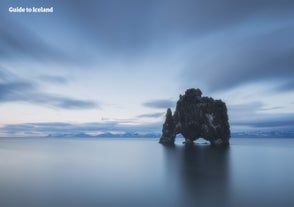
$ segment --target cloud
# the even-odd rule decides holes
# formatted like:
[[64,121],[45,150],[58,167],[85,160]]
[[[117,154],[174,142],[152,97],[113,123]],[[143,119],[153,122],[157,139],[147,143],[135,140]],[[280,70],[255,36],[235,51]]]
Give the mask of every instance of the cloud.
[[[5,0],[1,2],[0,15],[1,22],[0,23],[0,61],[17,61],[21,63],[33,62],[34,63],[41,63],[48,66],[48,64],[56,66],[56,64],[68,65],[76,67],[77,65],[89,63],[88,57],[90,53],[85,54],[87,50],[83,50],[83,44],[81,43],[84,38],[79,35],[75,27],[72,27],[71,20],[67,19],[66,10],[70,7],[61,7],[60,2],[41,0],[37,1],[23,0],[19,1],[17,0],[12,2]],[[8,13],[8,7],[21,7],[55,7],[54,12],[48,15],[38,14],[30,14],[30,15],[15,13]],[[50,69],[55,71],[55,66]]]
[[256,114],[260,112],[264,106],[264,104],[263,103],[259,101],[254,101],[256,102],[251,102],[242,104],[228,105],[228,110],[230,117],[230,119],[237,120],[239,120],[245,118],[252,117],[250,118],[255,118]]
[[136,116],[139,118],[157,118],[165,116],[164,115],[164,113],[152,113],[148,114],[143,114]]
[[[54,38],[55,43],[62,43],[70,48],[65,50],[71,56],[80,57],[80,60],[87,58],[88,54],[81,53],[82,46],[86,45],[88,50],[94,48],[99,51],[101,48],[104,53],[109,53],[119,55],[130,55],[144,54],[146,50],[154,48],[157,50],[167,47],[179,41],[184,41],[192,37],[196,38],[228,28],[247,21],[253,17],[257,18],[264,17],[276,20],[289,19],[293,10],[294,2],[287,0],[261,0],[257,1],[251,0],[246,1],[236,0],[221,0],[217,1],[213,0],[204,1],[176,0],[171,1],[165,0],[133,1],[135,0],[118,1],[114,0],[110,1],[101,1],[87,0],[81,1],[62,0],[58,1],[39,1],[35,2],[27,1],[21,1],[21,4],[25,6],[54,6],[55,10],[53,14],[35,17],[35,15],[21,15],[22,21],[16,22],[7,11],[2,10],[2,17],[3,27],[0,32],[2,39],[6,46],[1,48],[0,53],[7,54],[11,58],[17,57],[13,52],[35,56],[40,56],[49,58],[53,56],[57,59],[58,46],[49,48],[48,37]],[[1,8],[6,9],[10,6],[20,6],[20,1],[5,1]],[[28,24],[34,24],[38,28],[35,30],[28,30],[32,27]],[[17,34],[19,30],[23,31],[21,37]],[[41,30],[44,24],[44,32],[38,32],[37,29]],[[73,44],[79,44],[78,50]],[[45,29],[49,25],[51,30]],[[60,56],[65,59],[66,57]]]
[[[187,61],[186,69],[181,71],[184,83],[198,82],[202,88],[212,91],[227,90],[246,83],[255,82],[262,80],[268,80],[274,82],[280,82],[286,84],[284,89],[290,90],[294,89],[287,83],[294,82],[294,69],[293,71],[294,63],[293,57],[294,53],[294,41],[290,40],[294,33],[294,24],[283,12],[288,12],[287,8],[284,7],[279,10],[275,11],[278,16],[273,16],[269,19],[268,16],[255,14],[254,16],[236,25],[217,32],[198,41],[190,57],[186,59]],[[279,21],[280,17],[283,21]]]
[[44,81],[48,83],[57,84],[66,84],[68,81],[68,79],[62,76],[52,75],[42,75],[38,78],[42,81]]
[[0,79],[0,102],[4,103],[5,102],[27,102],[33,104],[59,108],[66,109],[88,109],[95,108],[99,107],[98,104],[92,101],[84,100],[61,96],[54,94],[45,93],[40,91],[38,84],[32,81],[27,80],[20,78],[13,74],[2,69],[0,69],[1,78]]
[[144,103],[143,102],[143,106],[151,108],[166,109],[166,108],[175,107],[176,102],[168,99],[163,99],[161,100],[151,100]]
[[259,128],[276,129],[276,128],[281,129],[294,129],[294,113],[291,113],[287,114],[279,114],[269,115],[265,115],[261,118],[257,120],[244,121],[234,122],[233,125],[236,126],[247,126],[255,128]]
[[[43,62],[65,62],[70,63],[71,58],[59,49],[53,46],[44,39],[43,39],[41,35],[29,29],[29,27],[16,21],[12,18],[8,18],[2,17],[1,19],[2,25],[0,22],[0,42],[1,46],[0,51],[0,59],[5,60],[11,60],[15,59],[20,60],[28,59],[35,60]],[[7,11],[4,12],[7,13]]]
[[294,123],[294,113],[266,113],[268,110],[279,109],[282,107],[276,107],[266,108],[265,105],[260,102],[251,102],[251,103],[235,105],[228,105],[229,118],[230,124],[233,129],[236,127],[245,127],[263,129],[272,129],[270,128],[279,129],[293,129]]
[[1,102],[5,102],[14,101],[18,99],[18,97],[22,97],[24,96],[23,91],[27,91],[32,89],[35,87],[30,83],[20,81],[22,82],[8,82],[6,83],[0,82],[0,100]]
[[[232,0],[184,1],[180,0],[136,1],[131,0],[123,1],[98,1],[88,0],[82,1],[62,0],[53,2],[43,1],[34,2],[28,1],[21,1],[25,6],[52,6],[56,8],[53,14],[40,16],[24,15],[14,18],[6,11],[0,12],[1,17],[0,30],[0,58],[4,59],[25,58],[34,58],[38,60],[47,60],[51,63],[64,61],[68,63],[83,62],[84,64],[92,58],[96,60],[98,56],[110,56],[111,60],[117,56],[129,56],[133,59],[139,55],[145,56],[149,52],[153,54],[166,54],[170,49],[181,52],[181,45],[193,45],[193,41],[201,41],[207,37],[212,37],[202,46],[198,44],[190,50],[183,53],[186,58],[182,62],[187,65],[185,69],[181,68],[180,80],[185,84],[198,82],[212,91],[226,89],[254,80],[258,80],[262,78],[288,77],[293,76],[293,41],[291,41],[293,34],[293,15],[294,2],[287,0],[268,0],[250,1]],[[19,6],[19,1],[4,1],[2,8],[10,6]],[[249,33],[256,30],[260,32],[256,34]],[[213,47],[208,46],[213,42]],[[36,25],[34,30],[32,24]],[[20,36],[18,31],[22,31]],[[220,54],[215,54],[216,50]],[[187,60],[187,56],[192,58]],[[47,25],[50,29],[46,29]]]
[[23,98],[18,101],[23,101],[35,104],[57,107],[57,108],[70,109],[86,109],[97,108],[98,104],[92,101],[82,100],[54,95],[43,93],[30,93],[28,95],[31,97],[27,98]]
[[177,0],[169,1],[165,0],[149,1],[135,1],[131,0],[123,1],[94,1],[90,0],[81,2],[77,1],[73,3],[69,0],[65,0],[60,2],[60,6],[67,8],[67,14],[73,21],[84,33],[91,40],[95,42],[100,42],[104,47],[116,52],[132,53],[144,50],[149,46],[158,44],[162,46],[163,42],[170,43],[174,40],[185,39],[191,37],[196,37],[224,29],[235,25],[245,21],[253,16],[264,15],[271,18],[287,17],[287,14],[291,14],[294,4],[288,0],[282,0],[278,2],[273,0],[261,0],[257,1],[251,0],[245,2],[240,0],[223,0],[217,1],[213,0],[203,1],[188,1]]
[[293,80],[287,81],[286,81],[282,84],[278,86],[275,88],[277,92],[283,92],[294,91],[294,78]]

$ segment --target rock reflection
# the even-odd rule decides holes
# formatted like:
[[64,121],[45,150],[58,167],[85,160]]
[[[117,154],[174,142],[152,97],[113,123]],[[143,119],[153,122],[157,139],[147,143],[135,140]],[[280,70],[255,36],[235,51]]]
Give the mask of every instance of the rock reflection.
[[229,155],[229,147],[214,147],[209,145],[193,144],[182,146],[173,146],[165,147],[167,174],[168,179],[172,182],[176,183],[178,191],[177,199],[175,199],[175,206],[230,206],[229,197]]

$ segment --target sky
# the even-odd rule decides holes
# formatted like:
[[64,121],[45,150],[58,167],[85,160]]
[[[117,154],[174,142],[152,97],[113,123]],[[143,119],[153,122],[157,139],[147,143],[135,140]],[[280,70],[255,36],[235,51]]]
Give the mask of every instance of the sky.
[[[39,136],[62,133],[79,133],[98,134],[104,132],[114,132],[121,133],[127,131],[143,133],[160,133],[167,107],[174,109],[179,95],[189,88],[200,88],[205,96],[221,99],[227,104],[231,128],[233,132],[253,130],[294,130],[294,1],[288,0],[208,0],[204,1],[192,0],[22,0],[1,0],[0,19],[0,136]],[[54,7],[54,13],[9,13],[9,7]]]

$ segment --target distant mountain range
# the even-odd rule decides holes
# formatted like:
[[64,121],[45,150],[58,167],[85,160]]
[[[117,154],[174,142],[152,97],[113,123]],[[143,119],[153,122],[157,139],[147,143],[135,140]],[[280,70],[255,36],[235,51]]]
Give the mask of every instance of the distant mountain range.
[[251,131],[249,132],[237,132],[231,133],[231,137],[234,138],[294,138],[294,131]]
[[[59,138],[159,138],[161,137],[161,133],[139,133],[135,132],[115,133],[106,132],[98,135],[91,135],[86,133],[68,134],[50,134],[46,137]],[[252,131],[248,132],[235,132],[231,133],[231,138],[294,138],[294,131]],[[181,135],[177,135],[177,138],[183,138],[183,136]]]
[[66,137],[71,138],[158,138],[162,135],[161,134],[153,133],[149,133],[143,134],[134,132],[134,133],[127,132],[125,133],[119,133],[121,134],[107,132],[97,135],[90,135],[85,133],[71,134],[50,134],[46,137],[66,138]]

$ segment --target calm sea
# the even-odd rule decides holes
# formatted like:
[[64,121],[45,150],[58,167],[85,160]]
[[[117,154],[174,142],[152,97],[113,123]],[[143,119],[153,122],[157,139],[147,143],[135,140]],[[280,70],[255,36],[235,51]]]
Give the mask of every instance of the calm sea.
[[101,139],[23,138],[0,138],[0,207],[17,206],[21,207],[32,206],[36,207],[91,206],[143,207],[204,206],[248,207],[261,206],[294,207],[294,139],[231,139],[231,145],[227,148],[214,148],[204,142],[189,146],[184,146],[179,139],[175,147],[166,147],[158,144],[156,139]]

